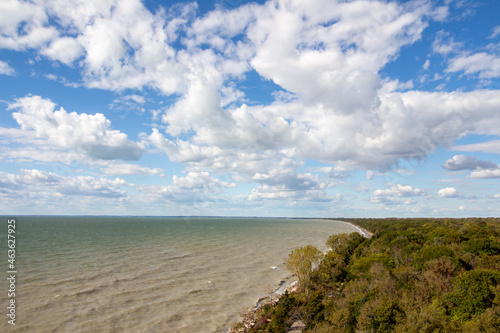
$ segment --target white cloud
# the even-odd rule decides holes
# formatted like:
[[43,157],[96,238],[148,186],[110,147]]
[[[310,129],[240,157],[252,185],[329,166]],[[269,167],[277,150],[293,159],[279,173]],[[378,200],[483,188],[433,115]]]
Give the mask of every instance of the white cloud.
[[126,192],[119,189],[120,186],[127,185],[125,181],[117,178],[114,180],[103,178],[98,179],[90,176],[78,176],[76,177],[66,177],[63,182],[59,185],[57,190],[62,194],[68,195],[91,196],[113,197],[117,198],[126,196]]
[[481,169],[473,171],[469,177],[472,178],[480,179],[493,178],[500,178],[500,168],[497,167],[497,169],[491,169],[485,170]]
[[461,50],[463,46],[462,43],[456,42],[454,40],[450,35],[450,34],[442,30],[436,34],[436,38],[432,44],[432,48],[434,52],[445,56],[452,53],[455,53]]
[[500,58],[493,54],[481,52],[470,55],[463,55],[457,56],[451,59],[448,66],[446,70],[448,72],[463,72],[470,75],[474,74],[478,74],[480,78],[488,78],[486,79],[496,78],[500,77]]
[[77,39],[69,37],[64,37],[55,40],[46,48],[42,50],[42,54],[53,60],[57,60],[67,65],[71,64],[78,58],[83,55],[83,48]]
[[319,189],[303,190],[296,190],[288,188],[286,185],[260,185],[254,188],[248,198],[250,200],[265,200],[263,199],[272,200],[290,200],[301,201],[324,202],[328,202],[332,201],[332,198],[328,196],[325,192]]
[[430,66],[430,61],[431,60],[427,59],[424,64],[423,67],[424,70],[428,70]]
[[[144,152],[146,144],[166,154],[171,161],[186,163],[188,176],[177,178],[165,192],[173,197],[177,192],[189,199],[188,187],[226,188],[207,172],[231,172],[240,180],[258,184],[249,197],[256,199],[279,197],[310,200],[330,200],[324,190],[330,184],[327,180],[297,171],[303,160],[310,158],[350,170],[356,168],[387,171],[398,167],[402,160],[420,160],[440,146],[447,146],[469,133],[499,135],[500,121],[497,116],[500,105],[500,91],[485,90],[469,93],[399,91],[413,88],[413,82],[385,82],[379,75],[380,70],[396,58],[403,47],[419,40],[429,18],[444,19],[447,8],[435,9],[427,1],[414,6],[382,1],[268,1],[264,5],[250,4],[231,10],[215,10],[200,18],[196,18],[196,4],[180,5],[151,14],[140,1],[79,1],[69,6],[63,1],[51,0],[42,8],[34,4],[7,1],[10,24],[1,22],[0,46],[7,47],[33,48],[46,58],[79,68],[86,86],[119,91],[149,87],[177,98],[162,114],[166,132],[153,129],[138,143],[130,141],[124,133],[111,129],[110,121],[100,114],[93,115],[70,113],[39,97],[26,97],[10,106],[19,110],[13,115],[24,130],[62,151],[70,151],[95,159],[139,159]],[[251,71],[283,88],[274,93],[275,102],[265,105],[250,103],[235,83]],[[496,77],[495,59],[487,65],[480,53],[476,55],[463,54],[450,60],[449,70]],[[160,170],[125,164],[111,164],[101,168],[106,174],[157,174]],[[446,55],[457,53],[463,47],[442,31],[433,43],[434,52]],[[109,108],[132,108],[141,112],[146,99],[133,94],[117,98]],[[410,188],[408,193],[398,186],[374,194],[373,200],[390,201],[418,190]],[[37,41],[29,42],[36,32],[42,35]],[[427,59],[422,68],[428,69],[431,62]],[[58,21],[58,31],[49,25]],[[373,177],[375,171],[368,171],[367,178]]]
[[14,128],[6,128],[0,127],[0,160],[6,162],[23,163],[27,162],[60,163],[69,165],[74,161],[81,159],[80,155],[71,149],[66,147],[62,147],[55,143],[51,143],[44,139],[37,138],[35,132]]
[[376,72],[398,52],[401,46],[418,40],[425,25],[422,21],[422,14],[427,8],[423,8],[421,12],[404,13],[403,8],[393,4],[383,4],[378,2],[362,3],[349,3],[317,2],[313,4],[295,1],[292,6],[293,10],[286,10],[287,6],[274,6],[273,2],[268,2],[258,14],[258,20],[249,28],[248,35],[250,39],[256,46],[256,55],[251,61],[252,66],[263,76],[272,80],[285,89],[296,94],[307,104],[321,104],[340,113],[349,113],[359,110],[369,111],[378,104],[376,91],[380,86],[380,79]]
[[228,188],[232,187],[236,187],[236,184],[223,181],[214,178],[210,176],[209,172],[189,172],[186,177],[181,177],[173,176],[173,183],[177,188],[182,189],[190,190],[197,189],[201,189],[214,186]]
[[489,38],[493,39],[494,38],[495,38],[500,35],[500,25],[498,26],[497,26],[492,29],[492,33]]
[[55,104],[51,101],[35,95],[18,99],[8,107],[19,111],[12,114],[23,130],[33,131],[37,136],[63,148],[70,148],[83,155],[96,159],[112,159],[135,160],[140,158],[144,150],[141,145],[127,139],[127,135],[117,130],[112,130],[110,121],[101,114],[90,115],[86,114],[68,113],[62,108],[55,110]]
[[[220,201],[225,201],[221,197],[223,188],[231,188],[236,186],[236,183],[229,182],[212,177],[208,172],[190,172],[184,177],[173,176],[173,185],[164,186],[158,185],[136,185],[135,189],[143,193],[145,200],[151,200],[160,203],[165,201],[192,205],[201,205],[205,202]],[[185,215],[193,214],[191,212]]]
[[[172,161],[184,162],[234,170],[233,165],[242,165],[245,157],[252,153],[260,159],[267,157],[280,160],[280,155],[286,151],[298,158],[309,158],[345,166],[349,168],[357,167],[387,171],[401,159],[421,159],[441,145],[449,146],[457,139],[469,133],[475,133],[495,135],[499,134],[500,122],[495,116],[500,105],[500,92],[486,90],[467,93],[436,93],[413,91],[403,93],[379,91],[380,106],[369,113],[338,114],[329,109],[304,105],[300,100],[285,102],[280,101],[267,106],[246,106],[228,111],[220,107],[220,99],[214,89],[210,95],[201,84],[198,89],[206,93],[194,93],[179,102],[164,118],[169,123],[177,126],[168,128],[169,134],[175,135],[192,130],[192,136],[186,140],[169,140],[155,128],[146,140],[166,153]],[[276,152],[263,154],[262,149],[271,149]]]
[[[394,113],[395,117],[393,124],[388,119],[384,126],[387,132],[384,136],[398,134],[400,139],[408,148],[416,153],[420,150],[424,154],[441,145],[451,145],[453,141],[470,133],[474,133],[495,135],[499,134],[500,120],[495,116],[496,110],[500,105],[500,91],[492,90],[478,90],[470,93],[455,92],[449,93],[412,91],[400,94],[389,94],[384,99],[382,108],[386,107]],[[401,127],[405,133],[397,131],[391,124]],[[409,114],[401,114],[402,110],[409,110]],[[413,142],[417,137],[420,143]],[[390,143],[396,144],[396,141]]]
[[497,168],[496,162],[488,161],[481,161],[476,159],[478,158],[462,155],[456,155],[451,159],[447,160],[443,166],[446,169],[451,171],[468,170],[473,170],[478,168],[485,169],[493,169]]
[[[73,36],[59,37],[53,44],[74,40],[84,48],[83,71],[86,85],[114,90],[149,85],[158,88],[166,94],[181,93],[181,97],[163,116],[169,134],[194,133],[184,140],[166,140],[154,132],[151,136],[173,160],[191,162],[227,154],[234,158],[237,154],[267,149],[277,150],[279,155],[285,151],[299,158],[315,158],[330,163],[386,170],[401,158],[420,158],[443,142],[439,141],[420,148],[418,133],[406,130],[418,118],[403,104],[387,105],[378,71],[397,55],[401,47],[419,40],[426,25],[425,18],[434,11],[430,6],[413,7],[381,2],[359,3],[338,3],[323,1],[305,4],[299,1],[277,6],[271,1],[262,6],[248,5],[229,11],[216,10],[201,18],[194,18],[194,6],[177,7],[181,13],[175,19],[168,12],[151,14],[137,1],[118,1],[114,7],[107,2],[96,4],[79,3],[68,11],[58,2],[50,2],[48,13],[58,18]],[[295,99],[280,99],[271,105],[233,108],[226,103],[242,98],[241,92],[231,88],[231,79],[250,71],[249,62],[261,77],[270,79],[294,95]],[[182,41],[185,47],[176,53],[169,43],[177,40],[181,28],[188,33]],[[80,52],[62,57],[70,63]],[[392,126],[393,119],[399,119],[396,126]]]
[[150,168],[141,166],[136,164],[120,163],[114,162],[104,161],[104,165],[101,169],[105,175],[157,175],[162,173],[166,170],[159,168]]
[[132,95],[127,95],[121,96],[113,100],[113,102],[108,105],[108,109],[112,110],[113,112],[117,112],[122,113],[122,117],[125,117],[130,112],[141,113],[145,112],[144,103],[146,103],[146,97],[134,94]]
[[[500,55],[498,51],[500,44],[494,43],[487,45],[484,49],[489,51],[478,52],[470,51],[465,49],[463,44],[454,41],[453,37],[449,33],[442,30],[438,32],[432,45],[434,53],[438,53],[447,58],[448,65],[445,70],[446,73],[463,73],[469,76],[476,76],[482,79],[492,79],[500,77]],[[493,33],[490,38],[496,37],[499,27],[493,28]],[[428,63],[423,67],[425,68]]]
[[451,146],[452,150],[459,151],[477,152],[478,151],[497,154],[500,154],[500,140],[493,140],[489,141],[480,143],[464,145],[459,145]]
[[[117,90],[128,88],[138,88],[149,85],[169,94],[181,92],[184,88],[182,77],[186,72],[186,67],[175,59],[175,50],[168,44],[178,38],[178,30],[196,10],[196,5],[190,4],[183,6],[181,10],[175,10],[178,6],[173,6],[174,13],[166,13],[161,11],[156,14],[149,12],[139,0],[72,1],[70,5],[64,0],[53,0],[44,2],[30,3],[12,0],[7,0],[0,3],[0,47],[18,50],[33,48],[46,57],[70,65],[83,56],[83,61],[76,64],[81,68],[84,82],[89,87]],[[50,24],[57,21],[57,27]]]
[[414,188],[409,185],[405,185],[397,184],[385,190],[381,190],[381,189],[374,191],[369,201],[373,203],[392,204],[402,204],[400,203],[408,204],[412,204],[415,202],[412,200],[399,198],[408,198],[423,195],[423,191],[418,188]]
[[443,198],[454,198],[459,196],[459,194],[457,190],[455,188],[451,187],[447,187],[447,188],[440,189],[438,192],[438,195]]
[[15,70],[7,63],[3,61],[0,60],[0,75],[9,75],[11,76],[15,74]]
[[37,170],[36,169],[30,170],[21,169],[18,175],[0,172],[0,189],[4,189],[12,191],[28,191],[32,194],[49,192],[61,195],[71,195],[97,197],[104,197],[115,198],[124,197],[128,194],[119,187],[128,185],[124,180],[117,178],[113,180],[105,178],[97,178],[89,176],[76,176],[68,177],[60,176],[54,173]]
[[380,195],[395,197],[404,197],[421,195],[422,194],[422,190],[417,188],[414,189],[413,187],[409,185],[404,185],[398,184],[386,190],[376,190],[374,193],[375,196],[382,196]]
[[48,17],[45,12],[45,10],[38,5],[33,3],[13,0],[5,0],[0,3],[0,47],[15,50],[23,50],[27,48],[32,48],[41,47],[58,36],[58,30],[54,27],[46,26],[48,22]]
[[144,104],[146,101],[145,97],[140,95],[132,94],[134,95],[126,95],[122,97],[123,100],[132,101],[139,104]]

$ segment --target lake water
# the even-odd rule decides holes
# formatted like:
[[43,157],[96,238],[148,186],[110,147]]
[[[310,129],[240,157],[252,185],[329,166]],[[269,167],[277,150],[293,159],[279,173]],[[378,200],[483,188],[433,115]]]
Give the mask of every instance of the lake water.
[[[310,244],[325,250],[325,243],[329,235],[343,232],[350,233],[358,230],[348,223],[333,220],[254,218],[170,218],[148,217],[24,217],[16,217],[16,326],[7,324],[8,280],[2,279],[0,294],[1,314],[0,332],[9,332],[226,332],[232,323],[240,319],[240,314],[254,306],[258,299],[272,293],[288,275],[284,263],[287,256],[294,248]],[[2,217],[0,234],[2,253],[0,259],[3,272],[7,276],[7,217]]]

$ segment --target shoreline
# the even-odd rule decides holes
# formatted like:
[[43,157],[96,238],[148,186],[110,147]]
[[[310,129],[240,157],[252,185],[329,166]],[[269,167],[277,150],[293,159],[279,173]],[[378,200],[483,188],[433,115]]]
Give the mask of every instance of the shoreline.
[[[287,283],[284,279],[279,287],[274,291],[272,295],[260,298],[259,298],[254,307],[248,309],[244,316],[239,321],[234,323],[228,328],[227,333],[243,333],[252,328],[256,325],[258,320],[257,313],[259,309],[263,306],[267,304],[276,305],[279,301],[282,295],[284,295],[286,292],[291,293],[297,291],[298,287],[298,280],[294,280],[290,283]],[[243,327],[236,328],[237,325]],[[291,277],[287,277],[287,279],[292,279]],[[274,298],[273,295],[277,295]]]
[[345,222],[352,225],[366,238],[370,239],[373,235],[373,233],[369,232],[369,231],[354,224],[349,222]]
[[[241,333],[255,326],[258,319],[256,316],[257,311],[263,306],[267,304],[274,305],[278,303],[282,295],[287,292],[290,293],[296,291],[298,288],[298,280],[293,278],[293,276],[288,276],[280,281],[280,284],[276,290],[268,296],[262,297],[258,299],[254,307],[249,308],[241,320],[234,324],[228,329],[227,333]],[[335,220],[335,221],[348,224],[354,227],[364,238],[370,239],[374,234],[365,229],[350,222]],[[239,323],[242,327],[240,328],[235,328]]]
[[370,239],[373,235],[373,233],[351,222],[344,221],[340,220],[336,220],[334,221],[342,222],[348,224],[352,226],[358,230],[360,234],[366,238]]

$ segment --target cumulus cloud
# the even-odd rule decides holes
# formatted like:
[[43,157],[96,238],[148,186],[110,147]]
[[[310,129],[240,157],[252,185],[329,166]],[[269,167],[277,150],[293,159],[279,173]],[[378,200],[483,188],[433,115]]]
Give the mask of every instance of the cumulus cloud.
[[454,155],[453,158],[446,161],[443,166],[447,170],[453,171],[468,170],[473,170],[478,168],[485,169],[493,169],[497,168],[497,164],[492,161],[481,161],[474,157],[462,155]]
[[48,47],[42,50],[42,54],[53,60],[59,61],[67,65],[71,64],[82,55],[84,50],[82,46],[77,39],[69,37],[63,37],[53,41]]
[[[415,91],[400,93],[383,84],[378,71],[395,57],[402,46],[417,41],[426,25],[425,17],[432,9],[426,6],[416,10],[395,4],[370,3],[367,8],[356,3],[330,4],[319,2],[305,6],[297,1],[290,6],[283,6],[277,2],[269,2],[262,6],[248,5],[233,11],[216,10],[195,21],[191,27],[182,60],[192,74],[188,76],[186,91],[161,117],[167,127],[165,135],[155,128],[145,141],[167,154],[171,160],[188,163],[192,169],[228,170],[260,184],[259,193],[277,186],[276,191],[284,192],[288,184],[268,184],[251,176],[261,168],[280,170],[273,161],[262,162],[269,158],[279,161],[288,156],[298,159],[310,158],[351,168],[389,170],[402,159],[422,159],[441,145],[448,146],[467,133],[494,133],[498,122],[484,121],[491,118],[500,103],[498,91],[484,91],[473,93],[431,93]],[[261,76],[271,80],[294,97],[283,99],[277,93],[275,102],[268,105],[234,106],[224,103],[222,88],[230,78],[247,71],[246,62]],[[200,51],[201,44],[209,45],[213,49]],[[244,33],[247,40],[233,38]],[[231,64],[235,70],[229,71],[224,63]],[[220,54],[227,60],[221,62]],[[182,134],[184,139],[174,138]],[[299,175],[292,169],[295,178]],[[230,18],[234,13],[238,19]]]
[[492,161],[486,161],[476,160],[478,158],[461,155],[456,155],[451,159],[447,160],[443,166],[446,169],[451,171],[468,170],[473,170],[468,178],[482,179],[491,178],[500,178],[500,168],[497,164]]
[[65,148],[70,148],[83,155],[96,159],[109,159],[136,160],[140,158],[145,149],[139,144],[128,140],[127,135],[117,130],[111,130],[111,122],[102,115],[98,113],[94,115],[85,114],[69,113],[62,108],[56,111],[54,102],[36,95],[17,99],[15,103],[10,104],[8,108],[19,110],[11,115],[24,130],[33,132],[38,137],[46,140],[55,145]]
[[248,200],[274,199],[290,199],[302,201],[314,201],[327,202],[333,200],[324,191],[327,186],[326,181],[320,181],[317,175],[308,174],[297,174],[293,173],[283,174],[277,174],[277,170],[273,170],[270,174],[262,174],[258,173],[253,176],[253,180],[262,184],[253,189]]
[[274,200],[272,199],[283,200],[310,201],[315,202],[328,202],[332,201],[332,198],[328,196],[324,191],[318,190],[295,191],[288,188],[284,185],[271,186],[267,185],[259,185],[258,187],[254,188],[249,196],[249,200]]
[[232,187],[236,187],[236,184],[223,181],[214,178],[207,172],[189,172],[186,177],[181,177],[173,176],[173,183],[177,188],[182,189],[186,189],[190,190],[195,189],[201,189],[214,186],[227,188]]
[[438,195],[443,198],[454,198],[459,196],[459,194],[457,190],[455,188],[451,187],[447,187],[447,188],[440,189],[438,192]]
[[484,170],[477,170],[473,171],[469,177],[472,178],[480,179],[493,178],[500,178],[500,168],[497,167],[496,169]]
[[404,8],[393,3],[385,4],[379,2],[359,3],[344,2],[340,3],[318,1],[310,3],[295,1],[289,6],[271,1],[259,9],[257,21],[249,28],[248,36],[256,46],[256,53],[250,64],[264,77],[270,79],[285,89],[296,94],[307,104],[317,105],[318,103],[339,113],[349,113],[361,110],[368,111],[377,105],[377,91],[380,87],[380,79],[377,73],[399,50],[401,46],[418,40],[425,24],[421,18],[429,8],[424,7],[420,11],[406,12]]
[[[122,92],[126,89],[152,88],[175,100],[161,114],[165,132],[156,128],[142,135],[140,143],[131,141],[124,133],[111,129],[111,123],[101,114],[94,115],[69,113],[48,100],[35,96],[20,99],[9,107],[18,111],[12,114],[21,128],[53,146],[99,160],[108,159],[137,160],[149,148],[166,154],[171,161],[186,163],[189,176],[176,178],[173,187],[166,187],[163,193],[183,195],[189,201],[188,186],[198,186],[203,189],[227,187],[205,172],[230,172],[239,180],[258,184],[249,197],[256,200],[267,198],[305,198],[309,200],[330,200],[325,190],[330,184],[328,180],[297,171],[303,160],[312,159],[342,167],[346,170],[357,168],[368,170],[367,178],[371,179],[376,171],[397,170],[402,160],[422,160],[440,146],[450,146],[456,140],[470,133],[499,135],[500,91],[447,92],[401,91],[413,88],[413,82],[402,83],[381,78],[380,71],[397,57],[403,47],[419,40],[430,19],[441,20],[447,16],[446,7],[434,8],[430,2],[406,3],[379,1],[329,1],[271,0],[261,5],[249,4],[229,10],[219,7],[200,18],[196,16],[197,3],[181,4],[152,13],[138,0],[77,1],[69,7],[62,1],[28,3],[9,0],[0,4],[0,47],[15,49],[34,48],[41,56],[79,69],[85,86]],[[434,52],[451,57],[447,71],[481,75],[490,78],[497,77],[496,60],[488,55],[459,53],[462,48],[448,33],[440,32],[433,44]],[[276,85],[273,102],[262,105],[250,100],[236,83],[252,73]],[[419,189],[397,187],[376,191],[372,197],[373,203],[420,195]],[[113,109],[132,108],[142,112],[145,100],[133,93],[116,99],[109,107]],[[121,172],[117,163],[102,169],[110,174],[156,174],[162,171],[123,164]],[[446,164],[450,168],[462,168],[474,161],[452,161]],[[479,168],[488,162],[477,161]],[[431,65],[427,59],[424,70]]]
[[172,202],[190,205],[201,205],[205,202],[224,201],[224,199],[219,197],[222,193],[222,188],[231,188],[236,186],[234,182],[229,182],[214,177],[207,172],[190,172],[184,177],[172,176],[172,185],[163,186],[159,185],[136,185],[135,189],[143,193],[147,200],[155,201],[159,203],[166,202]]
[[423,195],[423,191],[418,188],[414,188],[409,185],[405,185],[397,184],[385,190],[377,189],[379,190],[374,191],[370,199],[370,202],[375,203],[389,204],[402,203],[410,204],[414,201],[407,199],[400,199],[403,198],[409,198]]
[[[56,17],[72,36],[59,36],[40,51],[48,57],[60,55],[59,61],[70,63],[81,56],[85,83],[90,86],[116,90],[152,86],[167,94],[182,93],[177,102],[168,108],[163,117],[169,135],[193,134],[185,140],[168,140],[155,131],[150,135],[151,142],[168,153],[174,160],[192,162],[229,153],[228,149],[244,152],[271,149],[281,152],[287,150],[299,158],[314,158],[322,161],[362,168],[387,170],[400,159],[421,158],[441,144],[460,136],[464,132],[450,130],[450,136],[422,145],[418,141],[429,135],[405,130],[417,121],[424,128],[426,119],[418,119],[420,110],[408,112],[413,106],[409,95],[388,94],[377,71],[395,58],[402,47],[420,39],[427,19],[435,14],[430,4],[414,7],[393,3],[373,2],[369,3],[318,1],[306,4],[300,1],[270,1],[262,5],[251,4],[230,10],[217,9],[200,18],[196,18],[194,5],[176,6],[175,16],[169,11],[150,13],[138,0],[104,2],[97,4],[79,3],[66,12],[58,2],[51,2],[45,10],[45,16]],[[295,98],[278,100],[270,105],[232,106],[227,100],[237,101],[244,95],[231,85],[233,79],[240,78],[253,68],[261,77],[271,80]],[[187,35],[180,43],[185,47],[176,52],[170,44],[177,41],[182,30]],[[105,148],[94,149],[91,145],[87,153],[98,158],[104,158]],[[57,45],[67,45],[68,54],[59,53]],[[445,110],[436,110],[433,103],[432,113],[437,114]],[[434,126],[445,126],[437,122],[437,117]],[[49,21],[40,20],[46,26]]]
[[74,161],[81,159],[81,155],[67,147],[62,147],[55,143],[51,143],[46,140],[41,138],[37,138],[35,133],[31,131],[27,131],[16,128],[8,128],[0,127],[0,160],[6,162],[16,162],[20,163],[31,162],[56,163],[61,163],[65,165],[69,165]]
[[124,180],[117,178],[113,180],[105,178],[97,178],[89,176],[84,176],[64,177],[51,172],[47,172],[34,169],[31,170],[21,169],[19,174],[9,174],[0,172],[0,189],[5,189],[15,191],[21,191],[26,190],[33,194],[37,193],[50,192],[62,195],[71,195],[115,198],[126,197],[126,192],[120,187],[128,185]]
[[[7,0],[0,3],[0,47],[16,50],[35,49],[42,55],[67,65],[76,65],[81,68],[84,82],[89,87],[117,90],[128,88],[140,88],[147,84],[167,93],[180,93],[184,87],[182,77],[186,72],[185,67],[174,59],[176,51],[168,44],[177,39],[179,27],[186,23],[187,18],[195,12],[197,5],[190,4],[170,13],[160,12],[153,14],[138,0],[73,1],[70,5],[64,1],[50,1],[31,3],[13,0]],[[53,26],[52,22],[57,22],[58,26]]]
[[5,0],[0,3],[0,47],[15,50],[23,50],[29,48],[43,47],[47,43],[58,36],[59,34],[55,27],[47,26],[49,19],[44,9],[35,3],[12,0]]

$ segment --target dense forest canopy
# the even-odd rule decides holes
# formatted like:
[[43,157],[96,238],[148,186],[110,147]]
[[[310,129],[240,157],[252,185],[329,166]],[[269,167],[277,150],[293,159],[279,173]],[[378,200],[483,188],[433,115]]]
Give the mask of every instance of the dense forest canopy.
[[[437,219],[350,219],[346,220],[373,233],[372,238],[365,238],[356,233],[329,236],[327,244],[330,249],[323,257],[316,269],[299,277],[300,288],[296,292],[284,294],[276,304],[267,304],[254,313],[255,323],[251,328],[239,326],[242,332],[286,332],[290,325],[299,320],[305,323],[305,332],[485,332],[489,333],[500,332],[500,218]],[[288,260],[295,259],[293,251]]]

